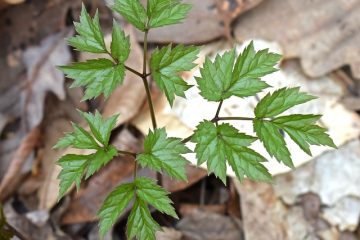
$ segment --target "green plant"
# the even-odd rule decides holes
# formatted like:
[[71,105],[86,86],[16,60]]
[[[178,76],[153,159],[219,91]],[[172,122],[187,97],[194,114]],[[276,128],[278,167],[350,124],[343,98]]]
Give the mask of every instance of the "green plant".
[[[145,139],[143,152],[135,153],[118,150],[109,143],[110,134],[116,123],[117,115],[105,120],[98,111],[94,114],[80,112],[91,128],[89,132],[77,124],[73,124],[74,131],[59,140],[55,148],[64,148],[70,146],[81,149],[92,149],[95,153],[88,155],[65,155],[57,162],[62,168],[60,175],[60,198],[64,195],[74,182],[78,188],[83,177],[88,178],[119,154],[127,154],[134,157],[136,165],[133,182],[120,185],[107,197],[98,214],[100,221],[100,234],[104,235],[116,221],[129,204],[133,203],[127,225],[127,235],[129,239],[155,239],[155,232],[161,228],[150,215],[148,204],[163,213],[178,218],[167,192],[152,179],[137,176],[137,165],[149,168],[162,174],[166,174],[175,179],[187,180],[185,167],[188,162],[182,155],[191,152],[184,144],[190,140],[196,144],[195,151],[199,165],[206,162],[209,173],[213,173],[226,184],[226,169],[228,164],[241,181],[245,176],[250,179],[271,182],[272,176],[263,164],[267,160],[249,147],[254,141],[260,140],[270,155],[292,168],[294,167],[288,148],[280,131],[286,132],[307,154],[311,154],[309,145],[325,145],[336,147],[324,128],[315,125],[320,115],[296,115],[278,116],[289,108],[315,99],[298,88],[283,88],[265,96],[255,108],[255,117],[223,117],[219,115],[223,102],[234,95],[240,98],[253,96],[269,87],[261,78],[278,70],[275,67],[281,59],[281,55],[270,53],[267,49],[256,52],[251,42],[238,57],[234,49],[218,56],[212,62],[208,57],[201,70],[201,76],[196,79],[202,96],[207,100],[220,103],[213,119],[205,120],[198,125],[193,135],[185,139],[167,137],[166,130],[157,126],[150,89],[147,79],[152,76],[158,86],[165,94],[170,104],[173,104],[175,96],[185,97],[184,92],[191,87],[179,76],[180,72],[192,70],[200,48],[195,46],[171,45],[155,50],[149,59],[151,72],[147,72],[147,36],[151,29],[181,22],[185,18],[191,7],[178,0],[148,0],[146,8],[137,0],[116,0],[112,9],[119,13],[129,22],[144,33],[144,49],[143,72],[138,72],[125,64],[130,52],[130,41],[115,21],[113,22],[112,39],[110,50],[106,48],[98,14],[91,18],[83,6],[79,23],[74,23],[78,35],[67,40],[78,51],[108,54],[110,59],[96,59],[59,67],[67,76],[75,80],[72,87],[86,87],[84,100],[97,97],[102,94],[107,97],[122,83],[127,70],[141,78],[145,86],[153,127]],[[243,134],[226,122],[234,120],[241,121],[252,121],[256,137]]]

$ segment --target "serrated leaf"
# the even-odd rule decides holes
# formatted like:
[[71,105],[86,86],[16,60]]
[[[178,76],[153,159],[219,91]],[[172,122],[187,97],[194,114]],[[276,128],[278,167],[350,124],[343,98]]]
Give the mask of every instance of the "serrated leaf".
[[177,179],[182,180],[187,180],[185,166],[189,162],[180,154],[185,154],[191,151],[182,143],[180,139],[176,138],[167,137],[166,132],[164,128],[160,129],[156,129],[153,133],[151,130],[144,140],[144,152],[136,157],[141,166],[150,168],[156,171],[164,171],[168,175]]
[[198,161],[198,166],[207,161],[208,172],[213,173],[218,177],[226,184],[226,161],[228,161],[233,170],[241,181],[246,176],[254,180],[269,181],[271,180],[271,176],[266,168],[262,164],[266,159],[247,147],[257,139],[253,137],[239,132],[238,130],[229,124],[222,124],[218,126],[209,121],[204,121],[197,126],[191,141],[196,143],[195,151]]
[[111,55],[121,63],[123,63],[128,59],[130,52],[130,40],[129,36],[125,36],[125,34],[123,30],[121,30],[119,24],[118,25],[114,19],[113,24],[112,36],[111,49]]
[[316,97],[309,95],[305,93],[301,92],[299,86],[294,88],[282,88],[278,90],[271,94],[267,94],[257,105],[255,109],[255,116],[258,118],[273,117],[278,115],[291,108],[292,107],[305,103],[314,99],[316,99]]
[[156,184],[156,182],[152,179],[141,177],[142,178],[137,178],[134,183],[136,186],[136,193],[138,198],[154,207],[159,211],[162,213],[166,213],[166,214],[178,219],[178,217],[172,205],[172,202],[168,196],[170,193]]
[[81,51],[96,53],[105,53],[107,52],[102,31],[100,26],[99,19],[98,10],[92,20],[86,10],[86,9],[83,3],[79,23],[74,23],[76,31],[79,35],[69,38],[68,41],[69,45],[73,46],[76,50]]
[[67,191],[71,186],[74,182],[78,190],[80,188],[81,180],[83,176],[85,170],[87,166],[88,160],[94,155],[83,155],[67,154],[59,159],[57,163],[58,165],[62,167],[62,169],[59,175],[58,176],[59,181],[60,179],[60,184],[59,199],[60,199],[64,196]]
[[258,137],[263,144],[269,155],[276,158],[280,162],[282,162],[289,167],[294,169],[294,166],[290,156],[290,153],[286,145],[284,138],[280,133],[280,129],[273,123],[267,120],[255,119],[253,123],[255,132]]
[[125,75],[125,66],[121,63],[116,65],[111,61],[107,59],[94,59],[84,62],[72,63],[72,65],[59,67],[66,75],[68,77],[75,80],[71,87],[79,87],[83,86],[86,87],[85,95],[82,100],[86,100],[97,97],[103,93],[106,98],[110,96],[110,95],[115,89],[118,86],[123,82]]
[[133,239],[135,236],[139,240],[156,240],[155,235],[156,231],[161,229],[160,228],[159,224],[153,219],[149,210],[145,202],[139,198],[136,198],[132,209],[128,219],[127,226],[127,235],[128,239]]
[[86,178],[87,179],[100,169],[100,168],[104,166],[112,160],[117,154],[117,150],[116,148],[112,146],[109,146],[105,149],[99,149],[88,161],[88,165],[87,169]]
[[132,24],[137,28],[142,31],[146,31],[145,30],[147,26],[148,17],[145,9],[141,3],[137,0],[115,0],[115,5],[111,8],[115,11],[122,15],[128,22]]
[[199,48],[194,46],[186,47],[182,45],[179,45],[174,48],[170,45],[160,49],[156,49],[153,53],[151,57],[150,63],[150,67],[152,72],[152,76],[159,87],[165,94],[171,106],[172,105],[175,97],[175,95],[185,97],[184,92],[190,88],[191,86],[186,83],[179,75],[179,73],[185,71],[189,71],[196,66],[193,62],[195,61],[199,52]]
[[320,115],[303,115],[298,114],[294,115],[291,115],[279,117],[272,120],[273,123],[279,128],[285,131],[298,146],[306,153],[311,156],[310,145],[323,145],[332,147],[336,149],[336,145],[333,142],[329,135],[326,133],[326,129],[320,127],[315,124],[320,118]]
[[155,28],[160,27],[168,25],[180,23],[184,19],[185,19],[188,13],[191,9],[191,5],[182,3],[178,0],[149,0],[147,7],[147,14],[149,18],[149,28]]
[[55,148],[65,148],[71,146],[75,148],[82,149],[97,149],[100,147],[97,143],[89,133],[84,129],[78,125],[74,123],[72,125],[74,129],[74,132],[70,133],[68,133],[62,138],[59,141],[54,147]]
[[100,228],[100,235],[103,236],[107,233],[116,222],[119,217],[123,212],[129,204],[134,197],[135,193],[134,184],[132,183],[126,183],[128,184],[123,184],[118,187],[112,192],[108,195],[98,213],[100,220],[99,224]]
[[197,77],[196,80],[199,86],[200,93],[206,100],[219,102],[233,96],[244,97],[253,96],[269,86],[268,84],[260,80],[261,77],[279,70],[274,67],[282,57],[280,55],[273,53],[269,53],[269,49],[266,49],[256,52],[252,41],[236,59],[235,49],[224,53],[222,56],[217,55],[213,63],[208,57],[205,61],[203,68],[200,69],[201,77]]
[[114,128],[115,128],[117,119],[119,115],[115,115],[106,119],[105,120],[97,110],[95,113],[96,114],[86,113],[79,111],[80,113],[87,122],[89,125],[92,133],[96,139],[106,147],[108,146],[111,133]]

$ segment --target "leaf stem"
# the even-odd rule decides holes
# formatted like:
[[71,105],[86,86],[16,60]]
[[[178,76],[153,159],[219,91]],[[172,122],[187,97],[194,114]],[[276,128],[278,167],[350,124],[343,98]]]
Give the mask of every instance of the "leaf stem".
[[28,238],[26,237],[15,228],[6,222],[5,224],[10,230],[13,234],[21,240],[28,240]]
[[[216,117],[216,116],[210,121],[216,124],[220,121],[233,121],[231,120],[238,121],[253,121],[254,119],[255,118],[241,117]],[[182,140],[182,143],[186,143],[190,141],[193,136],[193,135],[190,136]],[[219,109],[221,109],[221,104],[219,104],[218,112],[219,111],[220,113]]]
[[142,78],[143,76],[143,74],[139,72],[132,68],[125,65],[125,69],[127,69],[129,71]]
[[132,156],[136,158],[137,154],[132,152],[120,150],[117,150],[119,154],[126,155],[128,155]]
[[227,121],[236,120],[249,121],[253,121],[254,119],[255,118],[243,117],[217,117],[218,118],[214,118],[212,121],[212,122]]
[[[146,29],[144,35],[144,39],[143,43],[144,45],[143,50],[144,54],[143,61],[143,69],[142,78],[144,86],[146,91],[147,101],[149,106],[150,112],[153,128],[153,130],[157,129],[157,125],[154,106],[152,99],[151,92],[149,84],[146,77],[151,75],[147,73],[147,61],[148,41],[148,29]],[[158,172],[156,172],[156,177],[159,185],[163,187],[162,176],[159,172]],[[136,173],[133,175],[136,176]],[[137,169],[134,170],[137,171]]]
[[[217,119],[221,110],[223,104],[223,100],[221,101],[220,102],[217,109],[214,119]],[[218,126],[218,122],[216,120],[216,126]]]

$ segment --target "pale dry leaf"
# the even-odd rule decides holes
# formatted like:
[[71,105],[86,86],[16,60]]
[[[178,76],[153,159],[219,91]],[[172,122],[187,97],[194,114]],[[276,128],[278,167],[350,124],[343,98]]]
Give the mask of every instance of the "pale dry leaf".
[[70,62],[71,56],[69,49],[63,39],[69,34],[69,30],[67,30],[51,36],[41,42],[40,46],[28,48],[24,53],[23,60],[27,68],[27,79],[26,84],[24,87],[24,91],[21,93],[22,111],[26,120],[26,127],[30,129],[38,125],[42,120],[44,112],[44,101],[47,93],[50,92],[54,93],[58,98],[62,100],[65,98],[64,84],[64,75],[55,67],[59,65],[66,65]]
[[40,142],[41,132],[39,128],[33,128],[23,139],[19,147],[12,158],[10,165],[7,170],[0,184],[0,201],[4,201],[12,192],[16,190],[17,185],[22,176],[21,171],[28,158],[32,152],[35,147]]
[[278,42],[284,49],[284,54],[286,58],[290,58],[299,57],[306,74],[313,77],[319,77],[343,66],[350,65],[355,77],[360,79],[360,72],[359,68],[360,60],[359,48],[360,32],[360,2],[357,0],[316,0],[318,1],[306,0],[301,1],[295,0],[267,0],[262,4],[250,11],[240,17],[235,25],[235,34],[238,39],[260,38]]

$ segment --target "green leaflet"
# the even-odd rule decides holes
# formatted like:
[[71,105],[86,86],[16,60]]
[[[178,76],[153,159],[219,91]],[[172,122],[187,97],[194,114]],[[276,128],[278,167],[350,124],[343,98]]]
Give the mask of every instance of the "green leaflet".
[[295,115],[291,115],[274,118],[271,122],[273,123],[279,128],[285,131],[291,138],[303,151],[311,156],[310,145],[322,145],[331,147],[336,148],[336,146],[333,142],[329,135],[326,133],[326,129],[320,127],[315,124],[320,118],[320,115],[301,115],[299,114]]
[[76,31],[79,35],[69,38],[68,41],[69,45],[75,48],[76,50],[81,51],[96,53],[106,53],[106,48],[102,31],[99,22],[98,10],[92,20],[86,10],[86,9],[83,3],[79,23],[74,23]]
[[100,149],[94,154],[92,156],[89,160],[87,166],[88,164],[87,168],[86,179],[88,179],[90,177],[102,167],[104,166],[112,160],[117,154],[117,150],[116,148],[112,146],[108,146],[107,149]]
[[316,97],[300,92],[299,86],[294,88],[282,88],[278,90],[271,94],[267,94],[257,105],[255,109],[255,115],[257,118],[272,117],[276,116],[282,113],[290,108],[303,103],[316,99]]
[[286,146],[286,143],[283,137],[280,133],[279,128],[271,122],[266,120],[255,119],[253,125],[254,123],[254,130],[259,139],[263,143],[265,148],[270,155],[271,156],[276,158],[280,162],[282,162],[290,168],[294,168],[294,165],[291,159],[289,150]]
[[99,227],[100,225],[100,235],[103,236],[107,233],[116,222],[119,217],[124,211],[134,197],[135,191],[133,183],[126,183],[128,184],[123,184],[118,187],[112,192],[108,195],[100,209],[98,213],[98,217],[100,218]]
[[78,190],[80,188],[81,180],[83,176],[85,170],[87,166],[88,160],[93,156],[91,155],[79,155],[69,154],[62,157],[58,160],[57,164],[62,167],[62,169],[58,177],[60,181],[60,185],[59,198],[60,199],[64,196],[67,191],[71,186],[74,182]]
[[114,19],[113,24],[112,36],[111,49],[111,54],[113,58],[114,58],[121,63],[126,63],[124,62],[128,59],[130,52],[130,40],[129,36],[125,36],[125,35],[124,31],[120,29],[120,27],[116,22]]
[[7,223],[4,212],[3,213],[3,208],[1,204],[0,205],[0,239],[3,240],[9,240],[13,238],[14,234],[6,225],[7,225]]
[[197,144],[195,150],[198,161],[198,166],[207,161],[208,172],[212,172],[226,184],[226,161],[227,161],[239,179],[242,180],[246,176],[253,180],[271,181],[271,176],[266,168],[262,164],[266,159],[248,147],[256,138],[241,133],[229,124],[222,124],[218,126],[209,121],[204,121],[198,125],[191,141]]
[[180,0],[148,0],[146,10],[139,0],[115,0],[115,4],[112,9],[116,11],[120,14],[129,22],[133,24],[138,29],[145,32],[151,28],[156,28],[168,25],[176,24],[181,22],[186,16],[191,9],[191,5],[187,4],[182,4]]
[[139,198],[136,198],[128,219],[127,226],[127,235],[128,239],[133,239],[135,236],[139,240],[156,240],[155,235],[156,231],[160,230],[159,224],[153,219],[149,210],[145,202]]
[[97,110],[94,115],[90,113],[84,113],[80,111],[79,111],[83,118],[86,120],[90,127],[91,131],[94,136],[103,146],[107,147],[110,139],[111,131],[115,128],[117,119],[119,115],[115,115],[107,119],[103,119],[101,115]]
[[142,31],[146,31],[145,30],[147,26],[147,21],[148,17],[145,9],[139,1],[140,0],[115,0],[115,5],[111,8],[115,11],[122,15],[128,22],[132,24],[137,28]]
[[252,41],[240,55],[236,58],[234,49],[225,53],[221,56],[217,55],[213,63],[208,57],[205,61],[203,68],[200,70],[201,76],[196,78],[200,90],[200,94],[206,99],[210,101],[221,101],[231,97],[232,96],[244,97],[253,96],[269,86],[268,84],[260,80],[260,78],[277,70],[274,66],[280,61],[281,56],[273,53],[269,53],[267,49],[256,52]]
[[178,96],[185,97],[184,92],[190,88],[191,86],[186,83],[179,75],[179,73],[185,71],[189,71],[196,66],[193,62],[195,61],[199,52],[199,48],[194,46],[186,47],[182,45],[179,45],[174,48],[170,45],[160,49],[156,49],[151,56],[150,65],[153,77],[159,87],[165,94],[171,106],[172,105],[176,95]]
[[165,190],[158,185],[156,183],[153,179],[142,177],[141,178],[137,178],[134,183],[137,187],[136,194],[137,192],[137,197],[143,201],[151,205],[161,212],[178,219],[178,217],[172,205],[172,201],[170,200],[168,196],[170,193]]
[[144,153],[138,155],[137,160],[141,166],[150,168],[156,171],[163,171],[171,177],[181,180],[187,180],[185,165],[189,162],[180,154],[185,154],[191,151],[182,143],[180,139],[167,137],[166,132],[164,128],[161,129],[156,129],[154,132],[150,131],[148,135],[144,141]]
[[191,9],[191,5],[187,4],[183,4],[178,0],[148,0],[147,10],[147,14],[149,19],[149,27],[154,28],[180,23],[186,17],[188,13]]
[[85,95],[82,100],[86,100],[97,97],[103,93],[107,99],[110,95],[115,89],[118,86],[123,82],[125,75],[125,68],[124,64],[120,63],[116,65],[110,60],[106,59],[93,59],[85,62],[73,63],[72,65],[59,67],[66,75],[68,77],[75,80],[71,87],[79,87],[83,86],[86,87]]
[[75,131],[71,133],[67,133],[64,137],[60,139],[56,145],[53,147],[57,149],[61,148],[65,148],[71,146],[78,149],[97,149],[100,147],[99,146],[90,133],[89,133],[84,129],[78,125],[74,123],[72,124]]
[[129,204],[131,200],[135,200],[132,210],[128,219],[127,228],[127,234],[129,239],[136,237],[141,240],[150,239],[155,239],[155,232],[160,229],[159,225],[153,219],[147,206],[148,203],[161,212],[177,218],[174,208],[172,206],[172,201],[168,198],[169,193],[165,190],[156,184],[154,180],[152,179],[142,177],[136,179],[131,183],[124,184],[115,189],[105,200],[99,211],[98,215],[100,219],[100,233],[103,237],[116,222],[118,218],[124,211]]

